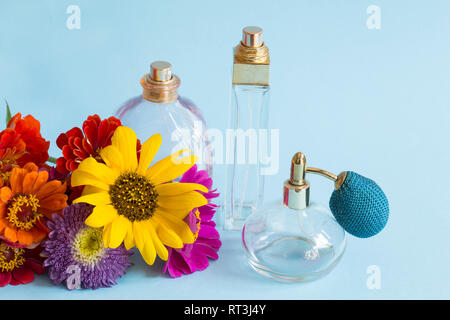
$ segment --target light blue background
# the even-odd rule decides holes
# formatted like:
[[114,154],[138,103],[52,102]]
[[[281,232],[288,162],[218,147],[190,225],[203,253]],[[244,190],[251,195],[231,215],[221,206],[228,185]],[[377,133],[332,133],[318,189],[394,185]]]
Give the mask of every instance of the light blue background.
[[[123,101],[141,92],[139,81],[153,60],[169,60],[182,80],[180,93],[192,99],[201,108],[209,126],[225,130],[228,109],[233,46],[240,40],[242,26],[259,24],[264,30],[264,38],[271,51],[271,127],[280,129],[280,172],[267,179],[266,201],[271,201],[281,197],[281,187],[288,174],[290,157],[298,150],[306,153],[310,165],[336,172],[352,170],[374,179],[382,186],[390,201],[391,217],[385,230],[374,238],[362,240],[349,236],[345,255],[334,271],[321,280],[306,284],[283,284],[260,277],[247,266],[238,232],[222,232],[223,245],[219,259],[206,270],[178,279],[170,279],[145,266],[137,254],[133,259],[136,263],[114,288],[69,292],[62,286],[53,286],[46,276],[39,276],[32,285],[0,288],[0,298],[21,298],[92,299],[96,298],[179,299],[387,299],[450,299],[450,196],[450,79],[450,3],[446,1],[396,1],[378,0],[364,1],[163,1],[12,1],[0,0],[0,97],[8,100],[14,112],[31,113],[41,121],[43,136],[52,141],[51,154],[58,157],[59,152],[54,143],[58,134],[82,123],[89,114],[97,113],[103,117],[110,116]],[[319,177],[311,177],[313,200],[327,204],[332,188],[331,183]],[[67,7],[72,3],[81,7],[81,30],[66,29]],[[373,4],[381,7],[381,30],[368,30],[366,8]],[[368,290],[366,268],[375,264],[381,269],[381,290]],[[215,185],[222,191],[224,167],[215,167]]]

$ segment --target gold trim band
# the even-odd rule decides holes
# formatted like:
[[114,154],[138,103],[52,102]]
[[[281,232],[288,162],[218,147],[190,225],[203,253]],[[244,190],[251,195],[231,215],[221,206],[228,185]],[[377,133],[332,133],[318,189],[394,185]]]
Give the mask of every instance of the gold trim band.
[[258,47],[251,47],[245,46],[242,42],[235,48],[234,63],[257,64],[270,64],[269,49],[263,44]]
[[171,79],[167,81],[156,81],[151,78],[150,74],[146,74],[141,80],[141,85],[143,88],[143,98],[151,102],[162,103],[168,103],[177,100],[178,96],[177,90],[180,85],[180,79],[176,75],[172,75]]

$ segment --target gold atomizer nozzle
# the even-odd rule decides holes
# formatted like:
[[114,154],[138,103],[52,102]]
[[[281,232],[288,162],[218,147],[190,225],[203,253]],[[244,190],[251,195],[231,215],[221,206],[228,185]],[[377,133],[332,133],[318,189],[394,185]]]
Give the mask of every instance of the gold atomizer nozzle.
[[303,153],[299,152],[293,156],[291,163],[290,180],[289,180],[291,184],[296,185],[301,185],[305,184],[306,162],[306,158]]
[[242,39],[239,44],[235,47],[234,52],[233,79],[233,85],[256,85],[269,86],[269,71],[270,63],[269,50],[265,45],[263,41],[263,32],[261,28],[254,26],[244,27],[242,34]]
[[309,206],[310,192],[310,183],[305,178],[307,173],[317,174],[327,178],[335,182],[335,190],[339,189],[344,181],[346,176],[346,171],[337,176],[334,174],[325,170],[306,166],[306,158],[304,154],[298,151],[293,157],[291,162],[290,179],[285,181],[283,191],[283,201],[285,205],[292,209],[301,210]]
[[178,97],[178,93],[177,90],[180,84],[180,79],[176,75],[172,73],[172,67],[170,63],[165,61],[154,61],[150,67],[150,73],[146,74],[141,80],[141,85],[143,88],[143,98],[151,102],[162,103],[167,103],[175,101]]
[[300,210],[305,208],[309,206],[309,200],[310,186],[309,182],[305,179],[306,169],[306,158],[303,153],[297,152],[293,157],[291,162],[290,179],[285,181],[284,185],[283,200],[285,205],[292,209]]

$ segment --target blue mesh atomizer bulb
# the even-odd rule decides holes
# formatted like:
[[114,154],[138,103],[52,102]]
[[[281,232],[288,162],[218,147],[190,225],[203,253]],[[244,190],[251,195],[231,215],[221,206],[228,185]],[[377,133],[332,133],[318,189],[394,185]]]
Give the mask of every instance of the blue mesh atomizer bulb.
[[379,186],[372,180],[351,171],[344,171],[338,176],[324,170],[307,167],[306,172],[321,174],[335,182],[335,189],[332,194],[329,203],[330,209],[338,223],[349,233],[356,237],[363,238],[371,237],[377,234],[384,228],[387,223],[389,215],[389,205],[387,197]]

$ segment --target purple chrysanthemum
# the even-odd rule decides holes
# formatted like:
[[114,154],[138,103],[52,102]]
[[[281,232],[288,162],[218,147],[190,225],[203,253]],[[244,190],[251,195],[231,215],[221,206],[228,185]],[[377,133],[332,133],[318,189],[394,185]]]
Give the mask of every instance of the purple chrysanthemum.
[[220,195],[215,190],[211,190],[213,182],[205,170],[201,170],[197,171],[197,166],[195,165],[183,175],[180,182],[187,183],[196,183],[204,185],[210,191],[207,193],[199,192],[203,194],[208,201],[207,205],[194,209],[184,220],[189,225],[197,240],[192,244],[186,244],[180,249],[168,248],[169,254],[168,260],[164,268],[164,272],[168,271],[171,277],[179,277],[183,275],[206,269],[209,265],[209,258],[215,260],[219,258],[217,252],[221,245],[220,236],[215,228],[215,224],[212,219],[218,206],[209,202]]
[[102,229],[93,228],[85,225],[84,221],[92,212],[93,206],[86,204],[80,203],[78,204],[73,204],[65,208],[62,216],[55,215],[53,222],[48,222],[48,226],[51,231],[49,235],[49,240],[43,242],[44,250],[42,254],[46,259],[44,262],[44,266],[49,268],[49,275],[51,280],[57,285],[66,280],[67,288],[72,289],[78,287],[95,289],[101,287],[108,287],[115,284],[117,279],[124,275],[127,267],[130,266],[129,257],[133,252],[126,250],[123,245],[114,249],[108,248],[104,248],[102,238]]

